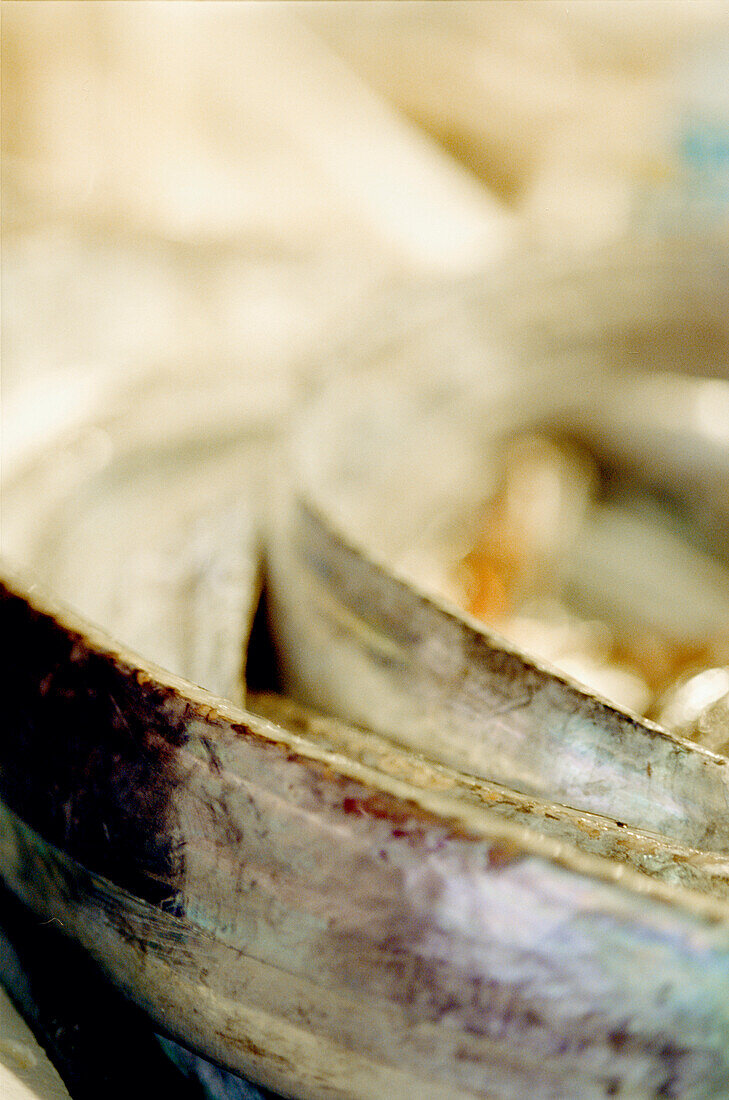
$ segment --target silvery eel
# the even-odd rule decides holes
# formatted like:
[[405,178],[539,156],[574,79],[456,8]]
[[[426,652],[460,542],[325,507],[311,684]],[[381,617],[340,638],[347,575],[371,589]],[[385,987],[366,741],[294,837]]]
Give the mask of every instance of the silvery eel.
[[[368,426],[360,447],[338,452],[306,412],[303,476],[292,508],[270,529],[268,593],[289,687],[315,705],[357,720],[369,692],[370,731],[316,714],[281,696],[249,692],[240,680],[259,581],[256,521],[271,442],[265,431],[218,431],[201,446],[179,437],[165,450],[104,428],[113,444],[70,479],[69,497],[28,559],[65,603],[7,571],[0,604],[12,651],[3,666],[8,736],[0,757],[2,872],[7,883],[44,919],[56,919],[164,1032],[229,1068],[293,1097],[595,1097],[720,1097],[729,1091],[728,763],[610,706],[488,635],[427,586],[455,535],[442,509],[456,499],[465,517],[485,486],[473,486],[462,445],[475,405],[462,384],[426,363],[447,341],[431,316],[412,378],[404,365],[377,422],[365,401],[354,410]],[[488,470],[489,448],[535,413],[574,431],[585,412],[563,397],[575,383],[562,364],[503,378],[495,368],[482,417],[481,469]],[[721,447],[687,470],[678,446],[655,465],[698,499],[709,539],[721,522]],[[399,491],[394,472],[410,444],[407,416],[423,425],[422,478]],[[329,387],[321,408],[337,411],[326,429],[350,433],[339,387],[351,395],[354,374]],[[646,432],[618,433],[627,466]],[[251,471],[251,494],[230,492],[235,471]],[[461,429],[442,410],[461,391]],[[67,609],[69,602],[104,624],[111,634]],[[614,438],[605,401],[602,441]],[[42,484],[46,466],[17,485]],[[483,339],[471,366],[484,370]],[[393,337],[390,354],[400,363],[403,349]],[[507,751],[489,737],[503,728]],[[139,523],[162,509],[164,523]],[[494,691],[508,704],[494,714]]]
[[726,853],[729,840],[729,770],[715,754],[614,706],[517,649],[455,606],[448,584],[449,569],[464,553],[480,510],[494,488],[499,452],[512,436],[534,427],[578,439],[645,492],[670,497],[687,530],[702,545],[680,556],[662,531],[651,542],[649,524],[615,510],[571,556],[582,565],[581,599],[613,603],[622,621],[648,617],[647,626],[687,644],[709,635],[729,639],[729,344],[727,272],[707,250],[669,280],[670,264],[628,267],[617,278],[609,269],[527,282],[495,300],[476,285],[445,304],[435,297],[345,358],[338,376],[310,401],[293,448],[291,484],[280,505],[269,552],[274,630],[278,639],[287,690],[304,702],[392,738],[412,751],[521,792],[666,835],[679,843]]

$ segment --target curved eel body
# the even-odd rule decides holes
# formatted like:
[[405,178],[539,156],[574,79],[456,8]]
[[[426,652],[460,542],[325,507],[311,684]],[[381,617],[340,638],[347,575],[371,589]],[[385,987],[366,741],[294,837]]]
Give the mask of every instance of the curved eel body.
[[[680,501],[688,527],[705,528],[725,562],[729,555],[729,278],[709,249],[678,269],[634,258],[617,280],[610,269],[532,279],[495,298],[474,284],[454,301],[426,301],[355,347],[330,383],[309,402],[293,444],[291,485],[278,513],[268,551],[273,611],[270,622],[279,644],[286,689],[303,702],[376,731],[433,760],[530,795],[662,834],[681,844],[729,853],[729,768],[726,760],[616,707],[523,652],[455,606],[444,579],[474,514],[493,488],[498,453],[512,436],[535,426],[585,437],[608,462],[624,466],[630,476]],[[705,599],[717,631],[729,637],[729,570]],[[673,592],[659,590],[652,602],[656,625],[672,622]],[[623,579],[643,590],[653,567],[648,541],[636,577]],[[614,538],[610,553],[619,560],[622,548]],[[704,630],[703,618],[686,630]]]
[[484,807],[392,774],[246,713],[121,651],[89,627],[28,593],[4,587],[2,613],[16,643],[3,673],[12,707],[0,773],[3,874],[15,891],[41,915],[56,918],[166,1031],[239,1072],[296,1097],[380,1097],[414,1089],[426,1097],[599,1096],[718,1096],[729,1087],[729,906],[719,899],[659,882],[503,819]]
[[[628,463],[643,463],[646,438],[653,440],[649,479],[666,475],[691,498],[709,503],[721,539],[727,449],[719,433],[696,430],[700,462],[665,416],[649,423],[617,415],[590,316],[566,350],[559,325],[576,321],[561,299],[532,340],[554,353],[538,362],[526,336],[507,371],[501,350],[490,363],[471,301],[461,318],[474,340],[464,347],[436,323],[423,296],[414,328],[398,318],[380,342],[375,369],[346,370],[303,416],[293,486],[267,543],[268,595],[288,698],[249,692],[241,678],[259,584],[257,519],[272,437],[271,424],[235,424],[235,409],[216,408],[216,437],[190,436],[187,418],[173,445],[148,447],[153,414],[130,437],[109,427],[109,453],[72,477],[30,560],[58,595],[110,629],[107,634],[8,572],[0,587],[0,614],[11,651],[1,668],[6,719],[0,753],[0,869],[7,884],[43,919],[55,918],[162,1032],[234,1071],[300,1100],[376,1100],[413,1094],[426,1100],[680,1097],[699,1100],[729,1096],[729,762],[599,699],[490,634],[429,586],[422,562],[438,561],[457,514],[465,514],[485,491],[472,471],[487,470],[500,441],[538,415],[565,428],[585,424],[585,408],[602,410],[591,426],[599,443]],[[638,322],[647,312],[628,278],[620,291],[634,321],[606,327],[612,352],[626,361],[634,344],[659,354]],[[659,293],[665,332],[682,329],[671,300],[686,289],[666,276]],[[706,348],[726,349],[726,311],[717,310],[701,330]],[[14,498],[33,501],[55,465],[51,459],[18,484]],[[535,307],[515,296],[504,347]],[[231,505],[231,477],[257,485],[257,500]],[[674,364],[684,370],[691,357],[682,338]],[[388,356],[403,368],[389,378]]]

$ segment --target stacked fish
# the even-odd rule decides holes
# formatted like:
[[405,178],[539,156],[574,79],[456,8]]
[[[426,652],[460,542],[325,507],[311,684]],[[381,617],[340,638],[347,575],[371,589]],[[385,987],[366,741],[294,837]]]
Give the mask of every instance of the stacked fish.
[[[726,257],[710,251],[666,248],[596,258],[579,273],[531,270],[454,288],[425,287],[336,356],[336,370],[304,403],[284,477],[277,429],[223,402],[203,431],[194,419],[167,441],[156,439],[157,417],[135,433],[112,411],[66,480],[66,501],[26,559],[43,571],[55,597],[6,571],[1,612],[13,647],[3,666],[7,735],[0,757],[2,875],[11,888],[44,919],[56,918],[161,1031],[226,1067],[291,1097],[319,1098],[718,1097],[729,1095],[729,781],[726,649],[729,632],[729,407]],[[28,499],[48,473],[48,464],[20,474],[9,500]],[[104,632],[68,609],[70,603],[104,625]]]

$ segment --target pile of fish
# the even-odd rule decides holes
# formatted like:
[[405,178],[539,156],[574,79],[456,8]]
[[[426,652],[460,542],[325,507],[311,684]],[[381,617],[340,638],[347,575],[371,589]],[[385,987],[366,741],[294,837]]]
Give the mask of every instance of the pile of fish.
[[[278,425],[224,400],[204,425],[194,419],[163,440],[154,414],[133,431],[116,410],[58,459],[35,462],[8,489],[8,508],[55,492],[54,509],[11,526],[9,550],[43,585],[5,569],[0,607],[10,648],[2,667],[6,734],[0,753],[0,868],[5,882],[44,919],[56,919],[163,1033],[233,1071],[292,1098],[379,1098],[719,1097],[729,1095],[729,771],[727,722],[729,595],[729,279],[711,249],[677,255],[601,257],[580,272],[522,271],[500,283],[421,288],[338,357],[334,371],[307,396],[284,464]],[[555,623],[584,661],[559,670]],[[601,686],[587,686],[598,634],[603,639]]]

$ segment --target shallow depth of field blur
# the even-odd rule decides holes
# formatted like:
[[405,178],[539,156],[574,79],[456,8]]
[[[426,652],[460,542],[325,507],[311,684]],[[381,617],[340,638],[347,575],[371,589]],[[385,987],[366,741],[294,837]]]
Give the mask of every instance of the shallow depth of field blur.
[[[163,469],[143,491],[123,471],[96,510],[83,495],[126,432],[152,464],[179,427],[214,452],[205,425],[264,425],[279,442],[302,395],[340,364],[335,350],[372,315],[371,302],[396,310],[413,287],[432,293],[463,276],[488,279],[502,267],[570,270],[571,260],[627,237],[634,246],[655,237],[729,241],[729,6],[722,0],[430,0],[311,2],[2,0],[2,419],[3,552],[21,568],[62,561],[46,572],[55,595],[92,592],[89,607],[123,607],[114,623],[78,608],[151,660],[178,673],[161,637],[176,588],[178,543],[151,532],[190,502],[186,482],[171,492]],[[444,595],[547,662],[560,650],[564,672],[628,709],[655,717],[654,700],[698,655],[639,635],[630,653],[599,617],[583,622],[555,602],[544,617],[514,614],[504,582],[512,572],[527,590],[542,563],[567,541],[570,514],[543,486],[565,486],[588,514],[598,479],[590,459],[525,436],[506,457],[501,487],[478,541],[455,564],[460,593]],[[726,753],[729,671],[725,614],[716,646],[701,648],[695,695],[673,698],[664,725],[692,737],[693,714],[711,713],[704,744]],[[243,471],[237,456],[217,474],[244,501],[259,468]],[[727,440],[726,388],[701,413],[720,444]],[[593,544],[625,558],[625,525],[609,544],[604,515],[596,506]],[[729,605],[729,575],[723,562],[707,598],[714,619]],[[670,558],[661,593],[696,573],[691,554]],[[671,602],[674,619],[700,620],[693,586]],[[233,606],[230,654],[240,689],[240,622]],[[196,485],[209,517],[216,509],[204,461]],[[635,524],[633,574],[642,579],[645,528]],[[62,502],[75,497],[81,519],[69,524]],[[98,550],[108,566],[84,586]],[[604,553],[588,566],[602,588]],[[210,551],[205,528],[190,557]]]
[[673,186],[678,129],[698,96],[715,108],[710,72],[729,27],[724,4],[689,0],[667,3],[524,3],[3,3],[3,454],[6,472],[86,409],[112,380],[152,371],[245,372],[272,400],[286,405],[294,376],[361,307],[372,291],[404,280],[442,277],[483,268],[518,250],[590,248],[661,209],[652,199]]

